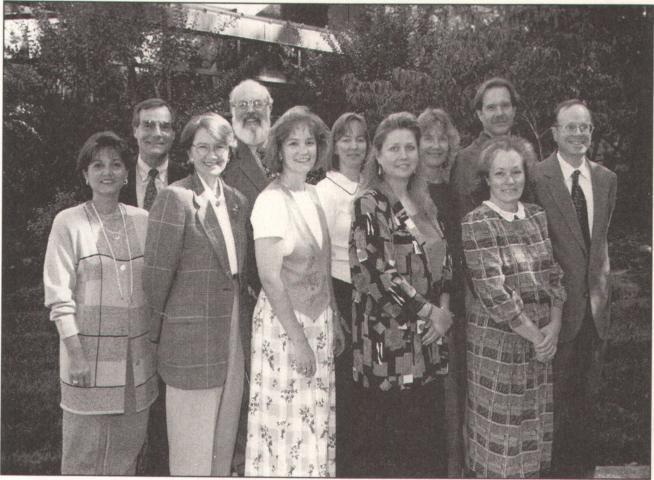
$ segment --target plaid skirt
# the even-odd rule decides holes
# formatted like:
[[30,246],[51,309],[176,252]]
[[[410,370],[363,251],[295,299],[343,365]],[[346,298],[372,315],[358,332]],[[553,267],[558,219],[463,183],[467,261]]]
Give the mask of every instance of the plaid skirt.
[[[551,362],[541,363],[535,359],[535,353],[531,343],[510,330],[507,324],[497,324],[486,315],[478,304],[473,304],[467,313],[467,373],[466,440],[467,466],[477,477],[496,478],[514,478],[539,477],[549,470],[551,461],[553,422],[553,378]],[[532,304],[525,307],[529,317],[538,320],[549,316],[549,304],[537,305]]]
[[253,316],[251,363],[251,375],[245,468],[245,476],[335,476],[335,385],[334,362],[332,347],[332,311],[329,307],[314,320],[296,311],[295,316],[303,326],[305,335],[316,357],[316,374],[310,379],[293,370],[293,347],[283,327],[274,314],[271,306],[262,289]]

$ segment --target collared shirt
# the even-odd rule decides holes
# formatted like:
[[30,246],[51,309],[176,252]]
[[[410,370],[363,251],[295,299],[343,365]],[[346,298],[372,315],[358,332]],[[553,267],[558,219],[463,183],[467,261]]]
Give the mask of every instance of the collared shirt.
[[566,187],[570,193],[572,189],[572,175],[575,170],[579,170],[580,171],[579,180],[579,184],[585,196],[587,212],[589,231],[592,237],[594,206],[592,182],[590,168],[587,159],[584,158],[580,167],[576,169],[562,158],[559,152],[557,152],[557,157],[563,176]]
[[201,196],[209,202],[215,213],[224,238],[229,264],[232,275],[239,273],[234,239],[225,199],[222,181],[221,182],[220,177],[217,181],[218,197],[214,191],[210,189],[201,176],[198,175],[204,188],[204,192]]
[[330,236],[332,257],[331,255],[332,276],[347,283],[351,283],[351,277],[349,259],[349,242],[354,200],[359,188],[359,183],[351,180],[338,171],[328,171],[325,178],[316,184],[316,192],[322,205]]
[[493,210],[501,216],[507,221],[511,222],[517,219],[521,220],[525,218],[525,211],[524,206],[522,202],[518,202],[518,208],[516,212],[510,212],[503,209],[498,206],[491,201],[487,200],[482,203],[487,206]]
[[[143,208],[146,189],[149,182],[149,172],[151,168],[139,155],[136,168],[136,194],[138,207]],[[156,167],[159,173],[155,180],[155,185],[158,192],[167,186],[168,182],[167,174],[168,170],[168,157],[166,157],[164,161],[157,167]]]

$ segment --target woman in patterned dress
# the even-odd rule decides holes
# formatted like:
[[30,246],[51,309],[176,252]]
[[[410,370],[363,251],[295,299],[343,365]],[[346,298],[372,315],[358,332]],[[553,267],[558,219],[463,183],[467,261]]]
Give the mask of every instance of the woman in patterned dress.
[[363,192],[355,201],[350,246],[350,260],[354,297],[354,317],[352,327],[355,384],[353,476],[438,477],[445,474],[445,457],[442,374],[447,370],[443,338],[452,323],[449,302],[451,273],[446,242],[424,180],[417,175],[420,130],[414,115],[403,112],[390,115],[377,128],[365,170]]
[[118,202],[120,190],[127,184],[129,157],[126,143],[112,131],[95,133],[84,143],[77,160],[77,169],[93,193],[91,200],[60,212],[54,219],[48,242],[44,265],[45,305],[51,309],[50,318],[56,325],[60,339],[60,376],[62,419],[62,450],[61,473],[67,475],[134,475],[137,456],[145,440],[149,410],[158,393],[154,347],[148,340],[149,329],[146,304],[142,287],[143,255],[148,215],[147,211]]
[[324,215],[314,187],[306,183],[307,173],[321,163],[328,143],[329,131],[322,121],[307,109],[294,107],[279,118],[272,128],[266,149],[265,160],[269,167],[280,174],[256,199],[251,218],[254,234],[256,259],[262,287],[253,315],[250,398],[249,403],[245,476],[334,476],[335,413],[334,358],[343,348],[343,334],[339,321],[332,319],[337,311],[330,281],[330,243]]
[[467,467],[473,475],[480,477],[540,477],[547,473],[551,460],[553,413],[552,359],[556,351],[557,338],[561,325],[561,309],[566,295],[561,283],[562,272],[553,257],[544,210],[538,206],[519,202],[524,190],[530,153],[519,139],[505,136],[491,139],[482,150],[478,170],[486,201],[462,219],[462,238],[468,275],[473,287],[474,299],[467,311],[467,364],[468,374],[466,424]]

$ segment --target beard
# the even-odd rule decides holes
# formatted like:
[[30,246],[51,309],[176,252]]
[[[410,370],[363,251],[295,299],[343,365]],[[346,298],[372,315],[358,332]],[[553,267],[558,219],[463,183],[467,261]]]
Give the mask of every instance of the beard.
[[[232,124],[236,137],[247,145],[252,146],[260,145],[267,140],[270,129],[270,119],[268,115],[247,115],[247,114],[241,117],[233,116],[234,120]],[[253,122],[248,122],[248,120],[257,120]]]

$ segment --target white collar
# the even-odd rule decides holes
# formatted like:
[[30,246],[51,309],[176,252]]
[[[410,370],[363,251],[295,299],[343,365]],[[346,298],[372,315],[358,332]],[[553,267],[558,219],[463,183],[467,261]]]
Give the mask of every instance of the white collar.
[[331,170],[326,173],[326,177],[343,189],[347,192],[356,192],[360,182],[355,182],[350,179],[339,171],[335,170]]
[[218,196],[213,190],[209,188],[207,184],[202,177],[198,173],[198,178],[199,178],[204,188],[204,190],[201,196],[212,202],[215,206],[224,203],[224,191],[220,177],[217,180],[217,184]]
[[569,179],[572,175],[575,170],[579,170],[581,176],[590,180],[590,171],[588,162],[585,156],[579,168],[575,168],[562,158],[559,152],[557,150],[557,157],[564,179]]
[[[141,181],[144,181],[148,179],[150,169],[152,168],[139,155],[137,161],[137,173]],[[160,179],[165,180],[168,168],[169,159],[167,155],[164,160],[156,169],[158,170]]]
[[518,208],[516,212],[509,212],[501,208],[489,200],[482,202],[501,216],[506,220],[510,222],[514,221],[516,216],[518,220],[524,219],[526,215],[525,211],[524,206],[522,202],[518,202]]

